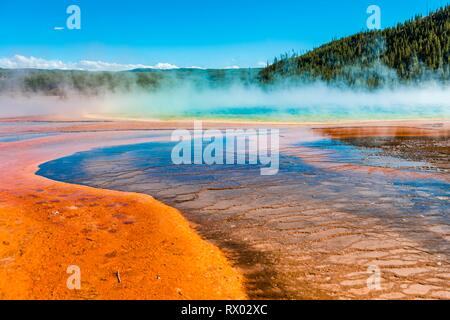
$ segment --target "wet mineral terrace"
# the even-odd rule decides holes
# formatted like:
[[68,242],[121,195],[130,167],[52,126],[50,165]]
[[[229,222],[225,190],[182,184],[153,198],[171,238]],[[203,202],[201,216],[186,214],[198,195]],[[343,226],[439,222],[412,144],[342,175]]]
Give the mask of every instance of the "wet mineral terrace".
[[[259,165],[172,165],[171,150],[175,143],[161,141],[132,145],[103,148],[79,153],[41,165],[39,174],[57,180],[103,188],[145,193],[181,210],[203,236],[218,245],[246,276],[248,293],[253,298],[450,298],[450,186],[447,172],[441,172],[425,159],[406,159],[373,146],[365,146],[314,135],[307,130],[282,130],[279,174],[272,176],[261,176]],[[381,288],[372,285],[374,280],[373,270],[379,270]],[[352,170],[375,167],[381,170]],[[346,170],[334,170],[344,165]]]

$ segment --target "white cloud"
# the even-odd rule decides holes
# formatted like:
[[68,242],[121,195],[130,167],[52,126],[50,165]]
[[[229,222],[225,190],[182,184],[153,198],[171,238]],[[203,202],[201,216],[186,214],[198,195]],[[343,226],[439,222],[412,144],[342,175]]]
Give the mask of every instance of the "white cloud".
[[191,66],[187,68],[189,69],[193,69],[206,70],[206,68],[198,66]]
[[227,66],[223,68],[225,69],[240,69],[240,67],[236,65],[231,65],[233,66]]
[[10,58],[0,58],[0,67],[7,68],[32,68],[55,69],[65,69],[66,65],[62,61],[58,60],[46,60],[34,57],[27,57],[19,55],[16,55]]
[[267,66],[267,62],[260,61],[257,63],[257,67],[266,67]]
[[149,68],[162,69],[175,69],[179,68],[175,65],[168,63],[158,63],[154,66]]
[[138,64],[123,64],[100,61],[83,60],[76,62],[64,62],[60,60],[48,60],[31,56],[28,57],[20,55],[15,55],[12,57],[8,57],[0,58],[0,68],[17,69],[22,68],[45,69],[77,70],[98,71],[120,71],[140,68],[161,69],[167,70],[168,69],[177,69],[177,66],[169,63],[159,63],[153,66]]

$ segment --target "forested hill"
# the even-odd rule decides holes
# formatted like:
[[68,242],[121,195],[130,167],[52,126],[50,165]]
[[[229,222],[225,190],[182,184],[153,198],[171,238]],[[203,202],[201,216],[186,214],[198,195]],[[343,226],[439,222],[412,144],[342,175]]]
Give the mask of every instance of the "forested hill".
[[0,69],[0,94],[21,92],[28,94],[40,94],[64,97],[73,92],[85,95],[96,95],[104,93],[122,93],[136,90],[153,91],[181,86],[190,86],[197,89],[227,87],[237,84],[244,86],[252,85],[258,82],[258,74],[261,69],[175,69],[171,70],[139,69],[121,72],[95,72],[71,70],[10,69]]
[[281,79],[322,80],[329,82],[336,81],[351,85],[363,85],[371,87],[377,87],[384,84],[403,82],[412,82],[431,78],[444,81],[450,81],[450,5],[424,17],[418,16],[412,20],[384,30],[358,33],[352,36],[331,42],[300,56],[286,54],[262,70],[259,76],[262,81],[268,83]]

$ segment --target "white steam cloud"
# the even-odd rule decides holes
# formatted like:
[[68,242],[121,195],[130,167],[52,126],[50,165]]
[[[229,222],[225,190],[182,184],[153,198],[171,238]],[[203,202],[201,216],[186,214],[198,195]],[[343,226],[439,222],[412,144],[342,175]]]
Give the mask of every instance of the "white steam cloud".
[[69,93],[66,98],[50,97],[32,95],[27,97],[21,95],[0,97],[0,117],[55,114],[68,116],[73,115],[100,114],[111,116],[119,116],[160,119],[173,118],[225,118],[258,119],[274,121],[314,121],[348,119],[380,120],[397,119],[429,118],[450,119],[450,87],[432,83],[411,87],[407,86],[373,91],[335,88],[322,83],[296,87],[265,90],[259,88],[236,85],[228,88],[207,88],[201,89],[188,85],[169,87],[152,92],[146,92],[136,89],[126,93],[105,93],[99,96],[88,97],[75,93]]
[[425,118],[429,117],[450,119],[450,87],[431,83],[417,87],[401,87],[371,91],[364,90],[335,88],[322,83],[296,87],[265,90],[255,87],[235,86],[223,89],[194,89],[190,86],[183,86],[175,88],[169,88],[152,93],[136,92],[134,94],[106,96],[100,108],[104,112],[122,114],[139,117],[181,117],[186,116],[213,117],[217,116],[222,117],[234,116],[242,118],[251,117],[272,120],[292,121],[301,120],[354,119]]

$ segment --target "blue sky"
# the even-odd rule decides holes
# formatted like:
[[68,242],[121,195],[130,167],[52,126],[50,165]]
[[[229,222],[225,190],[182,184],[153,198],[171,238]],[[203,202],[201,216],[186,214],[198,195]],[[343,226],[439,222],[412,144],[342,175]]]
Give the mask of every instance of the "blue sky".
[[[254,66],[272,59],[276,55],[293,49],[297,51],[307,50],[333,39],[366,29],[367,7],[372,4],[380,5],[382,16],[382,27],[387,27],[410,18],[416,14],[423,14],[442,5],[449,4],[450,0],[342,0],[338,1],[324,0],[307,1],[303,0],[131,0],[122,1],[88,0],[0,0],[0,59],[10,59],[15,55],[32,56],[43,60],[60,60],[65,63],[83,60],[103,61],[124,64],[141,64],[150,66],[162,62],[184,67],[197,66],[201,67]],[[81,30],[55,30],[54,27],[65,27],[67,18],[66,9],[71,3],[81,7]]]

